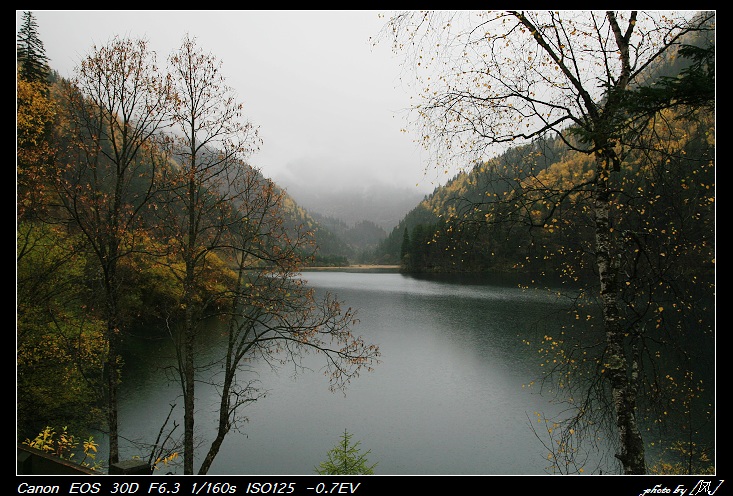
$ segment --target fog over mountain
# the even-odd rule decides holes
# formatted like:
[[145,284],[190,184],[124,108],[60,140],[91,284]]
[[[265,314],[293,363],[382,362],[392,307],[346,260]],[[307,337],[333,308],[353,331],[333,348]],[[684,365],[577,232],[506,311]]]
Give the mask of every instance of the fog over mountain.
[[425,193],[417,189],[380,183],[356,184],[345,186],[338,186],[328,185],[319,187],[313,184],[293,183],[289,184],[280,182],[279,185],[287,190],[288,194],[302,207],[308,211],[339,219],[351,226],[360,221],[366,220],[374,223],[381,227],[389,234],[400,220],[424,198]]

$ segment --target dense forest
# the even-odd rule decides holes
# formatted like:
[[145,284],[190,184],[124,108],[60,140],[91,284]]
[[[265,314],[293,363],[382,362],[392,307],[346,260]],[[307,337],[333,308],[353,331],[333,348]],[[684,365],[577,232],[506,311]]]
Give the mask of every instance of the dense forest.
[[[413,208],[389,234],[372,221],[349,226],[335,218],[310,214],[247,162],[259,140],[253,127],[241,119],[224,82],[214,77],[216,64],[189,41],[171,57],[173,79],[186,84],[168,87],[169,79],[155,72],[144,43],[120,38],[88,55],[74,80],[62,79],[49,67],[30,12],[18,37],[17,80],[17,311],[18,443],[34,438],[49,425],[66,425],[75,433],[97,425],[111,433],[110,464],[115,462],[116,387],[124,371],[118,348],[126,333],[145,322],[164,323],[181,347],[180,388],[187,399],[185,435],[181,445],[153,442],[149,448],[152,463],[182,452],[186,474],[194,473],[193,433],[196,326],[212,316],[230,322],[232,339],[221,399],[221,421],[214,441],[198,471],[205,474],[237,415],[237,406],[256,399],[256,392],[232,383],[240,360],[248,353],[275,354],[280,337],[301,347],[324,348],[331,338],[344,345],[334,357],[334,388],[378,362],[379,349],[350,334],[351,314],[334,301],[319,301],[293,277],[307,265],[394,264],[411,273],[464,272],[509,276],[526,285],[569,285],[580,290],[573,309],[578,320],[602,313],[608,342],[592,343],[550,339],[545,352],[554,386],[572,390],[576,376],[612,378],[576,392],[578,413],[567,425],[558,426],[554,457],[572,460],[572,445],[601,425],[633,430],[633,419],[608,420],[608,412],[628,410],[661,429],[678,429],[689,442],[678,447],[679,461],[667,470],[688,473],[711,471],[715,454],[706,430],[715,420],[707,369],[715,359],[715,143],[714,14],[686,32],[669,51],[659,50],[662,60],[639,71],[641,84],[613,92],[609,86],[598,106],[606,111],[554,133],[547,131],[490,158],[476,160]],[[185,93],[200,84],[217,104],[200,129],[191,125],[197,95]],[[622,441],[619,449],[628,473],[644,473],[643,456]],[[271,342],[256,332],[264,328],[276,330]],[[204,73],[190,72],[185,61],[195,61]],[[514,13],[519,25],[532,26],[530,19]],[[430,109],[456,106],[436,99]],[[670,424],[671,410],[681,422]]]

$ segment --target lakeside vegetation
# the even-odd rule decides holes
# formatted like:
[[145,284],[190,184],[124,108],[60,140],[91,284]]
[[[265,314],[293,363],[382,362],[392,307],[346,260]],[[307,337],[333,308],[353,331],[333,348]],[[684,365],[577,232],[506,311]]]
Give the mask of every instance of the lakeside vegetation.
[[[634,418],[641,418],[661,429],[678,429],[690,441],[678,450],[684,461],[667,466],[693,473],[709,473],[715,448],[699,432],[715,418],[705,368],[715,360],[715,152],[714,15],[702,14],[690,20],[659,57],[637,74],[637,85],[613,87],[614,73],[600,98],[586,109],[596,120],[577,115],[578,124],[539,132],[527,143],[488,159],[464,161],[465,170],[427,196],[386,237],[374,223],[340,227],[350,242],[312,216],[246,161],[260,143],[253,127],[241,118],[223,80],[213,77],[218,62],[187,40],[171,60],[178,82],[201,83],[217,96],[211,122],[226,134],[206,143],[201,129],[185,128],[197,97],[167,86],[144,43],[120,38],[90,51],[74,81],[62,79],[48,65],[30,13],[18,37],[17,106],[17,338],[18,442],[33,438],[53,424],[80,434],[91,426],[111,433],[110,463],[116,462],[117,387],[125,372],[118,346],[131,326],[152,321],[167,328],[180,347],[182,360],[178,374],[187,420],[182,437],[173,436],[173,425],[161,426],[165,440],[150,440],[145,456],[154,461],[180,453],[187,473],[206,473],[226,434],[238,421],[237,408],[261,396],[252,384],[234,386],[239,361],[254,350],[273,357],[281,351],[256,335],[263,326],[298,344],[291,361],[306,347],[326,348],[333,338],[346,351],[332,356],[334,387],[341,387],[379,362],[379,348],[351,334],[354,316],[335,299],[317,301],[297,276],[308,270],[395,271],[414,273],[467,272],[517,276],[528,285],[570,284],[584,288],[574,307],[579,320],[601,313],[613,342],[576,342],[550,338],[547,344],[548,384],[571,389],[577,376],[598,377],[593,390],[576,390],[578,417],[554,429],[557,444],[549,447],[562,473],[563,461],[573,460],[572,444],[598,426],[622,425],[640,442],[643,434],[634,432]],[[227,364],[217,436],[197,470],[193,458],[194,373],[198,366],[194,341],[198,324],[214,316],[230,323],[231,347],[221,362]],[[647,472],[642,449],[635,445],[619,447],[628,473]],[[101,80],[124,95],[137,82],[127,104],[145,96],[146,102],[132,112],[95,85]],[[188,73],[184,61],[197,61],[214,72]],[[668,412],[674,410],[688,420],[670,426]],[[586,360],[584,350],[602,349],[601,359]],[[510,14],[525,30],[530,19]],[[554,18],[546,24],[559,29],[562,23]],[[627,19],[629,32],[642,28]],[[135,64],[113,65],[130,58]],[[179,135],[167,133],[177,124]],[[619,405],[608,398],[626,398]]]

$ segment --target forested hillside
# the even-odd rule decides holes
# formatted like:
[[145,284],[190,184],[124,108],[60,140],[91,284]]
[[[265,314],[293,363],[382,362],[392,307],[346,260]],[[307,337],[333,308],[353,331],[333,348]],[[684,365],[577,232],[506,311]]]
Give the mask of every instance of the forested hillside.
[[[206,474],[231,428],[243,420],[239,409],[260,396],[256,388],[236,382],[236,373],[250,360],[297,362],[299,355],[313,349],[323,354],[330,387],[341,390],[360,370],[373,366],[380,350],[352,333],[353,314],[331,295],[316,296],[297,275],[309,264],[334,262],[323,249],[346,250],[345,245],[323,228],[280,188],[247,162],[260,144],[257,128],[241,116],[241,108],[214,58],[187,37],[165,67],[158,65],[145,40],[116,37],[104,45],[92,47],[71,79],[59,78],[48,65],[32,13],[26,11],[17,44],[17,392],[17,441],[67,457],[80,443],[68,440],[94,429],[104,430],[109,439],[108,460],[92,462],[95,444],[91,437],[84,443],[85,463],[108,467],[119,461],[118,392],[126,370],[121,351],[131,333],[165,336],[175,344],[179,359],[174,382],[184,399],[182,435],[171,436],[177,425],[160,425],[163,440],[148,440],[145,449],[151,462],[180,458],[185,474]],[[193,465],[198,373],[216,363],[221,421],[197,468]],[[201,327],[215,319],[228,328],[224,356],[202,358]],[[69,443],[56,447],[54,425],[76,434],[59,434]]]
[[[589,261],[577,263],[576,256],[583,252],[588,255],[590,239],[581,240],[578,236],[590,222],[589,206],[582,203],[589,198],[590,185],[595,157],[575,150],[560,138],[537,138],[532,144],[515,147],[489,160],[470,165],[442,186],[438,187],[408,213],[374,251],[375,263],[400,264],[405,272],[472,272],[516,275],[525,279],[545,276],[553,280],[579,281],[597,278]],[[704,106],[692,122],[688,120],[689,108],[671,108],[659,113],[656,119],[673,128],[664,144],[677,158],[665,158],[662,170],[656,170],[643,162],[648,158],[648,150],[632,150],[627,157],[619,192],[632,204],[638,203],[637,214],[645,220],[628,216],[620,219],[618,228],[630,233],[650,232],[683,235],[683,227],[705,247],[712,248],[715,221],[714,190],[715,117],[711,107]],[[514,199],[524,196],[526,191],[542,188],[552,191],[572,191],[552,206],[543,205],[540,196],[521,205],[506,206]],[[660,84],[680,77],[691,62],[683,57],[675,57],[657,69],[655,78]],[[549,225],[536,222],[548,208],[561,212]],[[692,91],[699,97],[713,98],[708,89],[696,86]],[[653,127],[647,130],[647,140],[659,132]],[[500,215],[500,209],[515,208],[511,215]],[[707,267],[707,262],[691,261],[693,267]],[[670,218],[674,211],[680,217],[674,220]]]
[[[379,263],[400,263],[407,272],[479,272],[525,274],[531,276],[545,275],[559,280],[562,276],[573,280],[596,277],[589,263],[579,263],[580,270],[569,268],[576,265],[572,259],[589,240],[578,239],[579,224],[588,224],[587,210],[578,204],[585,198],[582,189],[566,198],[557,208],[563,208],[563,218],[548,225],[537,225],[520,218],[493,224],[486,221],[492,214],[495,199],[510,192],[509,182],[501,174],[508,164],[518,164],[537,172],[537,180],[547,187],[561,189],[588,176],[593,166],[593,158],[567,149],[560,141],[539,140],[534,144],[515,148],[487,162],[475,165],[467,171],[459,173],[444,186],[438,188],[410,212],[380,245],[375,252]],[[714,117],[711,113],[692,124],[670,111],[659,117],[675,126],[676,142],[668,143],[685,156],[684,162],[668,162],[663,172],[643,170],[641,157],[629,157],[630,167],[624,170],[623,188],[630,201],[639,203],[639,213],[654,214],[640,225],[640,220],[627,217],[619,227],[634,232],[670,232],[670,226],[681,224],[672,231],[681,234],[682,225],[707,246],[712,246],[715,220],[714,195],[715,173],[712,160],[714,153]],[[528,180],[515,182],[520,187],[533,187]],[[664,194],[647,196],[664,186]],[[704,267],[706,263],[691,261],[693,267]],[[682,218],[671,220],[671,213],[677,213]],[[659,173],[666,181],[660,186]],[[497,183],[502,183],[507,187],[497,189]]]

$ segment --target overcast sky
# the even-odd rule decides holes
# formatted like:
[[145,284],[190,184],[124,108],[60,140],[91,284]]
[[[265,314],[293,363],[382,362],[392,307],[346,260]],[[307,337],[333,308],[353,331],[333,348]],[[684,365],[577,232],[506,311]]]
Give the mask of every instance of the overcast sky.
[[[437,174],[425,170],[426,153],[414,142],[414,135],[399,131],[406,127],[406,109],[410,103],[408,90],[400,84],[400,62],[385,39],[374,48],[369,38],[377,36],[387,19],[378,17],[381,11],[362,10],[272,11],[235,10],[229,11],[154,11],[32,10],[51,67],[65,77],[71,77],[74,69],[95,44],[104,45],[115,36],[147,38],[161,63],[180,46],[186,33],[196,38],[198,46],[221,61],[227,84],[235,88],[248,120],[260,128],[263,146],[249,161],[281,186],[323,184],[330,188],[352,185],[362,186],[376,181],[426,192],[434,190]],[[16,34],[20,26],[23,10],[16,12]]]

